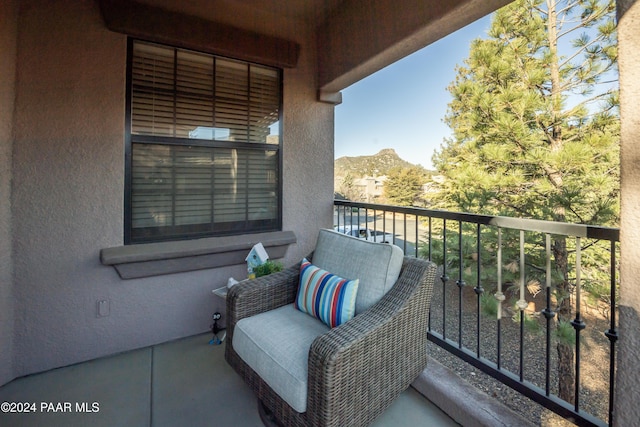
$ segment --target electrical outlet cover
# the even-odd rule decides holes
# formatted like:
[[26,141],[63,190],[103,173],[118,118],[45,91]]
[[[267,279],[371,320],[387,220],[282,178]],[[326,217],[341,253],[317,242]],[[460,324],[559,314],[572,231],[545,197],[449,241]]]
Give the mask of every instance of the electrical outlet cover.
[[97,303],[97,317],[104,317],[109,316],[110,312],[110,305],[109,300],[98,300]]

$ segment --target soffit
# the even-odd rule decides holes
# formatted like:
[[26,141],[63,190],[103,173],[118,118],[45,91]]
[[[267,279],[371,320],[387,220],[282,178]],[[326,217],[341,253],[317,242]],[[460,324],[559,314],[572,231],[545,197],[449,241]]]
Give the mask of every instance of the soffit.
[[298,31],[302,26],[314,29],[321,25],[344,0],[180,0],[137,0],[141,3],[217,22],[232,24],[237,27],[254,31],[281,36],[292,36],[286,32]]
[[[296,33],[291,31],[284,34],[278,30],[282,28],[272,20],[252,16],[248,18],[237,11],[233,13],[224,8],[224,17],[234,16],[234,20],[219,19],[202,13],[195,14],[184,8],[168,7],[172,2],[163,5],[161,1],[99,0],[102,16],[105,24],[110,30],[145,40],[168,44],[189,49],[199,50],[259,63],[285,68],[296,67],[301,45],[299,39],[288,36]],[[258,22],[268,26],[252,25],[248,26],[247,22]],[[183,3],[187,5],[196,5],[194,1]],[[211,6],[205,11],[212,11]],[[211,1],[210,6],[217,2]]]
[[[316,40],[318,59],[317,83],[321,98],[336,102],[338,92],[353,83],[404,57],[496,9],[513,0],[371,0],[136,0],[136,3],[179,14],[191,22],[199,22],[200,31],[210,43],[223,45],[222,53],[246,50],[268,51],[267,54],[256,53],[245,59],[287,67],[295,66],[301,46],[309,47],[309,40]],[[271,42],[262,42],[262,46],[251,46],[262,36],[271,37]],[[189,38],[190,28],[184,28],[180,35]],[[158,26],[152,26],[155,35],[161,35],[166,31],[158,31]],[[100,0],[101,3],[116,3],[123,0]],[[279,57],[282,50],[286,54],[284,59]],[[163,28],[173,26],[167,23]]]

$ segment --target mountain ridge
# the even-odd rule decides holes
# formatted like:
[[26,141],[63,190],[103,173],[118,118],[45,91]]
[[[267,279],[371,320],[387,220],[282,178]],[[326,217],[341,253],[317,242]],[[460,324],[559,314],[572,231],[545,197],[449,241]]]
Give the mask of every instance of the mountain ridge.
[[348,173],[355,177],[376,176],[384,176],[392,169],[396,167],[404,168],[423,167],[419,165],[413,164],[400,158],[393,148],[386,148],[373,155],[353,156],[345,156],[335,159],[334,164],[334,174],[336,178],[346,176]]

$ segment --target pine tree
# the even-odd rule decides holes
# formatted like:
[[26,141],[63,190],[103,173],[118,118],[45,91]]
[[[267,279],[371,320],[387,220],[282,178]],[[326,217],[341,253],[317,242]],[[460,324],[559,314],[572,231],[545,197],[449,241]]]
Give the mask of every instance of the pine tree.
[[348,200],[357,201],[361,201],[364,199],[364,195],[362,193],[355,184],[355,180],[353,176],[350,172],[348,172],[344,177],[340,186],[340,193]]
[[[611,0],[519,0],[495,13],[487,38],[473,40],[465,65],[458,67],[456,79],[448,88],[452,98],[445,121],[455,133],[434,156],[434,164],[445,179],[437,199],[438,207],[470,212],[599,225],[616,225],[619,214],[619,121],[617,85],[615,3]],[[569,344],[558,341],[559,397],[573,403],[573,349]],[[560,279],[556,285],[558,295],[570,295],[567,240],[557,236],[553,242],[553,257]],[[557,308],[558,322],[571,321],[571,300],[560,297]]]
[[407,168],[399,167],[395,167],[388,172],[386,180],[384,184],[384,196],[387,203],[400,206],[419,206],[421,203],[421,197],[423,193],[423,185],[427,180],[425,171],[422,167],[416,166]]

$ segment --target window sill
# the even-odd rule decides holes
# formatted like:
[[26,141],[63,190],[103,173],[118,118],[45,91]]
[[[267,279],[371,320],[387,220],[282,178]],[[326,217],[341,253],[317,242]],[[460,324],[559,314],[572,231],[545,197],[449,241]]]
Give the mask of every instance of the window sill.
[[297,242],[295,234],[291,231],[281,231],[275,232],[217,237],[180,241],[121,246],[102,249],[100,254],[101,264],[113,266],[122,279],[130,279],[155,276],[234,265],[243,264],[248,253],[255,244],[261,242],[269,254],[270,258],[275,259],[284,257],[288,246]]

